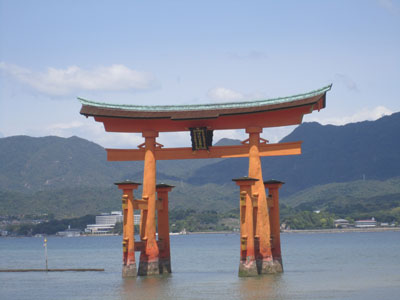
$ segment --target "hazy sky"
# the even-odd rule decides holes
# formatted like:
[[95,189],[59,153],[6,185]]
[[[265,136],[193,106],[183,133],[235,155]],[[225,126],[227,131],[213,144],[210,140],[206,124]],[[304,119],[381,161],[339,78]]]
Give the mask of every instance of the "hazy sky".
[[[39,136],[54,135],[67,137],[76,135],[110,147],[133,147],[142,142],[141,135],[106,133],[101,124],[78,114],[81,106],[75,97],[81,97],[96,101],[126,104],[190,104],[212,102],[264,99],[308,92],[333,83],[333,87],[327,96],[327,107],[323,111],[306,116],[305,121],[316,121],[326,124],[339,124],[377,118],[385,114],[400,111],[400,98],[397,90],[400,86],[400,1],[383,0],[341,1],[237,1],[233,0],[191,1],[90,1],[0,0],[0,136],[23,135]],[[159,141],[168,146],[190,145],[187,133],[161,134]],[[264,130],[263,137],[275,141],[287,134],[293,127]],[[245,138],[243,131],[219,131],[215,137]]]

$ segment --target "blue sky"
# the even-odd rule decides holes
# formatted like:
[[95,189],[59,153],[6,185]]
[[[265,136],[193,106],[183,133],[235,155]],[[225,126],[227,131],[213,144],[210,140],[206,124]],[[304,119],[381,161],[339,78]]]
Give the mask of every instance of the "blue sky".
[[[0,0],[0,136],[25,135],[37,136],[56,135],[66,137],[77,135],[108,147],[134,147],[143,141],[138,134],[105,133],[101,125],[79,114],[80,106],[76,96],[102,102],[134,104],[188,104],[273,98],[307,92],[333,83],[332,91],[328,93],[326,110],[306,116],[305,121],[317,121],[323,124],[342,125],[351,122],[376,119],[383,115],[400,111],[400,101],[397,90],[400,84],[400,1],[383,0],[343,1],[206,1],[37,1]],[[161,134],[159,141],[167,146],[189,145],[188,133]],[[276,142],[294,128],[285,127],[264,130],[263,137]],[[216,133],[216,137],[245,138],[244,131],[222,131]]]

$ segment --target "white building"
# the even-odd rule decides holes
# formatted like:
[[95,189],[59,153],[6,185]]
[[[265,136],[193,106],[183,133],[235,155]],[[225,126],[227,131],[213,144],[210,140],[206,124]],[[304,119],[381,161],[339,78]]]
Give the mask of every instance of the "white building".
[[337,228],[345,228],[349,227],[349,221],[345,219],[338,219],[334,220],[334,226]]
[[110,213],[102,213],[101,215],[97,216],[96,217],[96,224],[88,224],[85,230],[86,233],[97,234],[102,234],[111,233],[116,223],[121,222],[123,222],[123,217],[122,212],[118,211],[113,211]]
[[115,224],[88,224],[85,230],[85,233],[98,234],[102,234],[111,233],[113,229],[115,226]]
[[378,226],[376,220],[373,218],[369,220],[359,220],[355,221],[355,227],[358,228],[370,228]]
[[[123,217],[124,219],[122,212],[118,211],[113,211],[110,213],[103,213],[97,216],[96,217],[96,224],[88,224],[85,230],[85,233],[96,234],[102,234],[111,233],[114,228],[116,223],[121,222],[123,222]],[[140,221],[141,217],[140,214],[134,214],[134,225],[140,225]]]
[[77,237],[81,235],[81,230],[77,229],[71,229],[69,224],[68,229],[67,229],[63,231],[60,231],[56,233],[57,236],[66,237]]
[[96,217],[96,224],[111,224],[115,225],[118,222],[123,222],[123,217],[122,212],[118,211],[112,211],[111,214],[107,213],[102,213],[101,215],[97,216]]
[[134,214],[134,225],[140,225],[141,215],[139,214]]

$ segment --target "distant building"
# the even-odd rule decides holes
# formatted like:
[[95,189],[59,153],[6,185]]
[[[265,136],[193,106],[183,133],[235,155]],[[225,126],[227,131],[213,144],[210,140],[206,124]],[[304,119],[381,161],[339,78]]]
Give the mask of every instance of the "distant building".
[[[114,228],[116,223],[121,222],[123,222],[124,217],[121,211],[113,211],[110,213],[103,213],[95,217],[96,223],[97,224],[88,224],[85,230],[85,233],[94,234],[105,234],[110,233],[112,232]],[[139,225],[140,223],[140,214],[136,215],[135,213],[134,218],[134,225]]]
[[56,233],[57,236],[66,237],[77,237],[81,235],[81,230],[77,229],[71,229],[69,224],[68,228],[64,231],[60,231]]
[[335,228],[348,228],[350,224],[349,225],[349,221],[345,219],[336,219],[338,220],[334,220],[334,224]]
[[96,234],[104,234],[111,233],[115,226],[115,224],[88,224],[85,230],[85,233]]
[[377,226],[377,223],[375,219],[373,218],[369,220],[359,220],[355,221],[355,227],[358,228],[372,228]]
[[134,214],[134,225],[140,225],[141,215],[139,214]]
[[116,223],[121,222],[123,222],[123,216],[121,211],[113,211],[110,213],[103,213],[100,215],[96,216],[96,224],[88,224],[85,230],[85,233],[96,234],[104,234],[111,233],[114,228]]
[[96,224],[112,224],[114,225],[119,222],[123,222],[123,217],[122,212],[118,211],[113,211],[109,214],[110,213],[102,213],[101,215],[97,216],[96,217]]

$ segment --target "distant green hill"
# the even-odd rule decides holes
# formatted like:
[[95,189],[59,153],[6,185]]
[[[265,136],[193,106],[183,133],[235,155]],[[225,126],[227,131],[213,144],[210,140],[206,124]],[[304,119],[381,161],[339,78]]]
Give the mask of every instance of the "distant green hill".
[[370,180],[349,182],[345,183],[334,183],[312,187],[295,194],[287,198],[282,199],[282,203],[293,207],[299,211],[324,211],[335,215],[339,217],[355,219],[369,219],[374,217],[381,222],[390,222],[395,221],[400,222],[400,177],[396,177],[385,181]]
[[283,198],[281,202],[292,207],[305,207],[307,206],[315,210],[323,209],[327,207],[331,201],[351,203],[351,199],[365,199],[378,196],[400,194],[400,176],[383,181],[375,180],[363,180],[341,183],[333,183],[311,187],[288,197]]
[[[65,138],[52,136],[39,138],[24,136],[14,136],[0,139],[0,215],[34,214],[51,213],[58,217],[72,217],[103,212],[120,209],[121,191],[112,183],[123,180],[129,179],[141,182],[143,173],[143,162],[107,162],[106,157],[106,151],[99,145],[77,137]],[[222,211],[230,209],[235,205],[231,198],[235,199],[236,187],[231,181],[228,187],[208,183],[200,186],[188,184],[187,179],[197,168],[220,161],[219,159],[191,160],[161,161],[157,163],[157,182],[165,182],[176,186],[171,195],[171,207],[194,208],[203,210],[214,209]],[[136,197],[140,197],[140,190],[136,192]]]
[[[302,141],[302,155],[275,157],[262,157],[263,175],[265,180],[273,178],[287,182],[281,191],[282,195],[288,196],[310,187],[335,182],[344,182],[360,180],[364,178],[368,180],[384,180],[394,177],[400,176],[400,113],[395,113],[390,116],[386,116],[376,121],[367,121],[349,124],[343,126],[323,125],[316,123],[303,123],[280,142]],[[197,169],[189,180],[196,184],[202,184],[210,182],[221,184],[227,184],[232,178],[242,176],[248,172],[248,160],[244,158],[225,160]]]
[[[118,164],[111,164],[106,161],[106,154],[103,148],[96,144],[77,137],[63,138],[52,136],[37,138],[25,136],[15,136],[0,139],[0,188],[4,190],[10,190],[22,192],[33,192],[43,190],[47,190],[78,186],[109,185],[115,180],[121,179],[122,174],[128,171],[128,166],[121,166],[122,170],[118,169]],[[132,165],[132,170],[138,169],[138,162]]]
[[[287,198],[286,203],[297,207],[310,208],[338,209],[340,195],[348,195],[343,205],[356,199],[395,195],[397,191],[394,185],[400,186],[394,177],[400,177],[400,141],[398,137],[400,130],[400,112],[373,122],[363,122],[339,126],[325,126],[315,123],[304,123],[282,141],[303,141],[303,154],[299,156],[262,158],[264,179],[275,178],[286,182],[281,191],[282,198]],[[143,172],[143,162],[107,162],[105,150],[99,145],[77,137],[65,138],[51,136],[39,138],[24,136],[0,138],[0,215],[23,213],[52,213],[59,217],[75,217],[107,211],[119,209],[121,193],[112,183],[126,179],[141,181]],[[248,169],[248,158],[241,159],[219,159],[163,161],[157,162],[157,181],[171,184],[176,186],[170,197],[171,208],[192,208],[200,210],[211,210],[226,211],[237,207],[238,197],[238,189],[230,179],[247,175]],[[230,145],[239,143],[239,141],[223,138],[217,145]],[[376,181],[385,181],[380,186],[380,191],[372,189]],[[366,182],[358,182],[365,177]],[[395,183],[391,184],[391,177]]]

